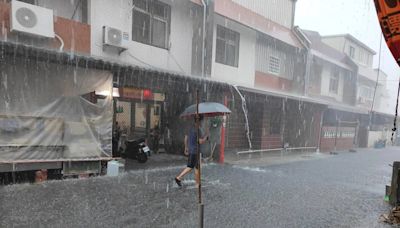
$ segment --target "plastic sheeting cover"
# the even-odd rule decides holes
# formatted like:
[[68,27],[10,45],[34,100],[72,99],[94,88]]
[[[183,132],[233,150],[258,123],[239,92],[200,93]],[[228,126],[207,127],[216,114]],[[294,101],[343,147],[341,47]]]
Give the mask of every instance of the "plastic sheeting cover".
[[[0,162],[10,162],[22,160],[52,160],[98,158],[111,156],[112,122],[113,117],[112,96],[106,96],[112,92],[112,76],[110,72],[81,68],[69,65],[62,65],[45,62],[37,62],[26,59],[10,59],[1,66],[0,79]],[[94,91],[102,93],[106,95],[97,100]]]

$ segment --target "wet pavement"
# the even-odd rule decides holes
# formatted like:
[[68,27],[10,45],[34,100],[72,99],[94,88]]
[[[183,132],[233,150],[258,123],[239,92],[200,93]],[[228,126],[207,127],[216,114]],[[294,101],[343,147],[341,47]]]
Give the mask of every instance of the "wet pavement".
[[[390,182],[391,168],[388,164],[400,159],[400,147],[383,150],[360,150],[356,153],[342,153],[326,156],[320,159],[305,159],[283,164],[267,165],[250,161],[231,165],[222,165],[210,164],[204,167],[204,178],[205,227],[390,227],[378,222],[379,215],[391,208],[383,202],[385,185]],[[0,227],[197,227],[197,192],[194,186],[193,176],[188,176],[182,189],[177,188],[172,179],[180,170],[177,165],[172,167],[141,170],[134,170],[118,177],[103,177],[80,180],[54,181],[35,185],[26,184],[0,187]]]

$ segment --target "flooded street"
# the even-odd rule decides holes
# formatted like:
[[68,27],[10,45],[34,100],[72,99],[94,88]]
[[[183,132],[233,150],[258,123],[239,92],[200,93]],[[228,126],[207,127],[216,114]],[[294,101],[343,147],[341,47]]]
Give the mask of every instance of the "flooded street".
[[[360,150],[355,153],[344,152],[337,155],[325,155],[320,159],[305,159],[284,164],[252,165],[251,161],[244,165],[221,165],[211,164],[204,166],[203,177],[205,212],[205,227],[387,227],[378,222],[378,217],[390,207],[383,201],[385,184],[389,184],[391,176],[391,168],[388,164],[399,157],[400,149],[393,148],[384,150]],[[197,192],[192,175],[188,176],[181,190],[173,182],[173,178],[180,170],[179,165],[165,168],[132,171],[119,177],[103,177],[79,180],[56,181],[33,185],[27,184],[0,187],[0,227],[188,227],[195,227],[197,223]]]
[[[400,224],[400,201],[397,185],[400,181],[400,107],[400,1],[388,0],[323,1],[319,0],[11,0],[0,0],[0,227],[224,227],[305,227],[388,227],[379,221],[380,216],[392,209],[384,200],[399,208],[387,216],[386,221]],[[202,186],[196,188],[201,179]]]

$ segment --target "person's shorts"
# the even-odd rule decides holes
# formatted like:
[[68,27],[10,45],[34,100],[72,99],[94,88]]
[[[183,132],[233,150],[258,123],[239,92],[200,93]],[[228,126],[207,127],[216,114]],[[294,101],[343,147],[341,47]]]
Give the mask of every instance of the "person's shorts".
[[197,154],[189,154],[188,159],[187,166],[188,168],[192,168],[192,169],[196,167],[196,169],[198,164],[197,159]]

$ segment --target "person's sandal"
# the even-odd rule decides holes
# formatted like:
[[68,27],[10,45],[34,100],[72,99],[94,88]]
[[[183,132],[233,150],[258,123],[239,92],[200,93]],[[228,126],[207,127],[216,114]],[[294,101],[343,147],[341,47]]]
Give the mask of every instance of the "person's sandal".
[[182,187],[182,181],[177,178],[175,178],[175,180],[176,184],[180,187]]

